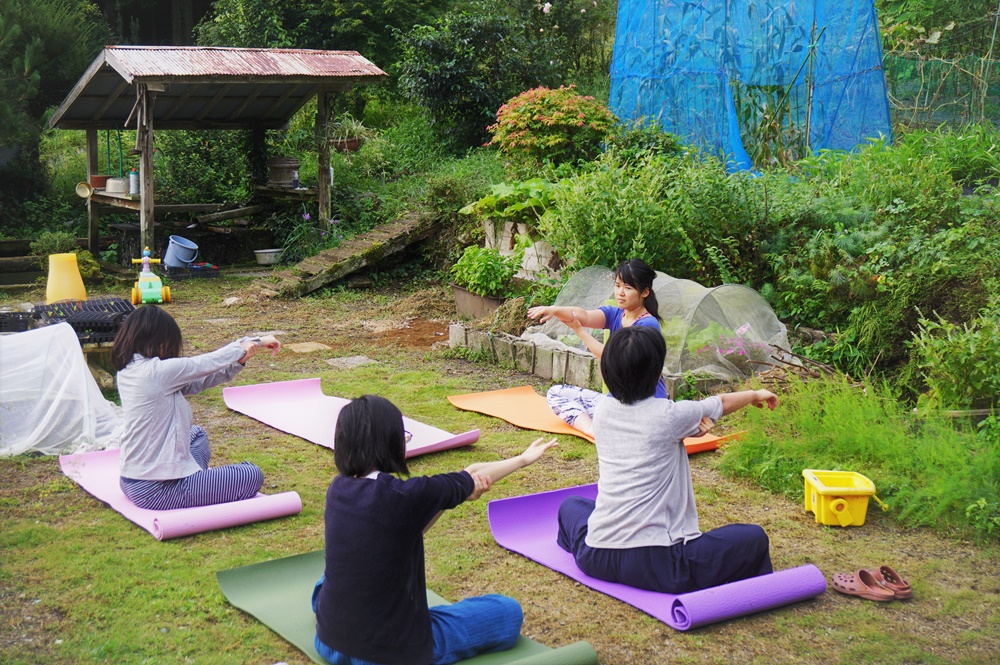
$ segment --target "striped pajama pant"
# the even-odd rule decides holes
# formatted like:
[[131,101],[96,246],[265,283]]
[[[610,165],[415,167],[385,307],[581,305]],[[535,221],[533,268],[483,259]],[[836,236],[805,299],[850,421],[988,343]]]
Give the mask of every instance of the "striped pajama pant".
[[138,507],[151,510],[168,510],[217,504],[248,499],[257,494],[263,483],[263,473],[260,468],[248,462],[209,468],[210,450],[207,434],[201,426],[193,425],[191,429],[191,453],[202,470],[184,478],[161,481],[120,478],[120,486],[124,494]]
[[548,391],[546,397],[549,408],[563,421],[572,426],[579,415],[585,414],[592,418],[598,401],[603,395],[599,392],[576,386],[559,384],[551,387]]

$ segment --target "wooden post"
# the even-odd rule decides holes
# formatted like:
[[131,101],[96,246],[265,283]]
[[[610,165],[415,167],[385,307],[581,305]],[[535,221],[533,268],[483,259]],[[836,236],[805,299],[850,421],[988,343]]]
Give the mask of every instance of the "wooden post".
[[[98,206],[88,197],[87,202],[88,234],[88,249],[96,259],[99,255],[99,215]],[[86,134],[86,179],[89,185],[92,175],[98,175],[98,137],[96,129],[87,129]]]
[[331,209],[330,192],[331,183],[330,174],[330,149],[326,134],[326,126],[329,119],[329,92],[326,87],[320,86],[317,96],[317,106],[315,136],[317,142],[318,164],[318,198],[319,218],[318,222],[321,228],[325,228],[330,218]]
[[138,87],[139,101],[139,109],[137,125],[137,141],[140,152],[140,251],[147,246],[155,252],[154,235],[153,146],[152,99],[145,85],[140,83]]

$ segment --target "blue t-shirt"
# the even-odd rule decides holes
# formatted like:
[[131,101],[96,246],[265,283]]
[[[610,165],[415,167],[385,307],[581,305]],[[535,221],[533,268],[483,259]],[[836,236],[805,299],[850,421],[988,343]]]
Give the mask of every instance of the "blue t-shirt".
[[[609,336],[623,327],[622,322],[625,310],[616,306],[600,306],[600,311],[604,313],[606,321],[604,327],[610,331]],[[654,328],[659,332],[661,329],[658,319],[648,313],[633,322],[632,326],[646,326]],[[662,377],[658,381],[654,397],[659,398],[669,398]]]

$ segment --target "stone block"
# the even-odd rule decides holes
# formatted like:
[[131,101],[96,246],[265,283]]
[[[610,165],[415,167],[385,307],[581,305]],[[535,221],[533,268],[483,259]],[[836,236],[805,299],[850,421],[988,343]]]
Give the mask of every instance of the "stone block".
[[553,375],[553,350],[538,346],[535,350],[534,374],[545,379],[552,379]]
[[463,324],[455,323],[450,325],[449,330],[449,344],[451,348],[459,348],[467,346],[467,341],[466,328]]
[[525,340],[515,339],[513,343],[514,364],[517,369],[529,373],[534,373],[535,356],[536,354],[534,344]]

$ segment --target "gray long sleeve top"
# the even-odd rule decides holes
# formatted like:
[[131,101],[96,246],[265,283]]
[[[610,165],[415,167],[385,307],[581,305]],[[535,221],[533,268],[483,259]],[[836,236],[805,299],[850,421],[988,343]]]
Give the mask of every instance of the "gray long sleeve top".
[[621,549],[649,546],[669,546],[701,536],[689,463],[683,438],[697,433],[699,422],[704,415],[716,421],[722,416],[723,406],[721,400],[715,396],[699,401],[678,401],[653,397],[626,406],[610,396],[598,402],[593,420],[599,470],[598,495],[595,508],[588,521],[587,545],[594,548]]
[[191,357],[166,359],[148,358],[136,354],[128,365],[117,374],[118,388],[124,414],[125,428],[121,443],[120,468],[122,477],[140,480],[169,480],[183,478],[202,470],[190,453],[190,432],[192,413],[185,396],[196,394],[233,378],[243,367],[238,361],[245,353],[239,340],[231,343],[213,352]]

